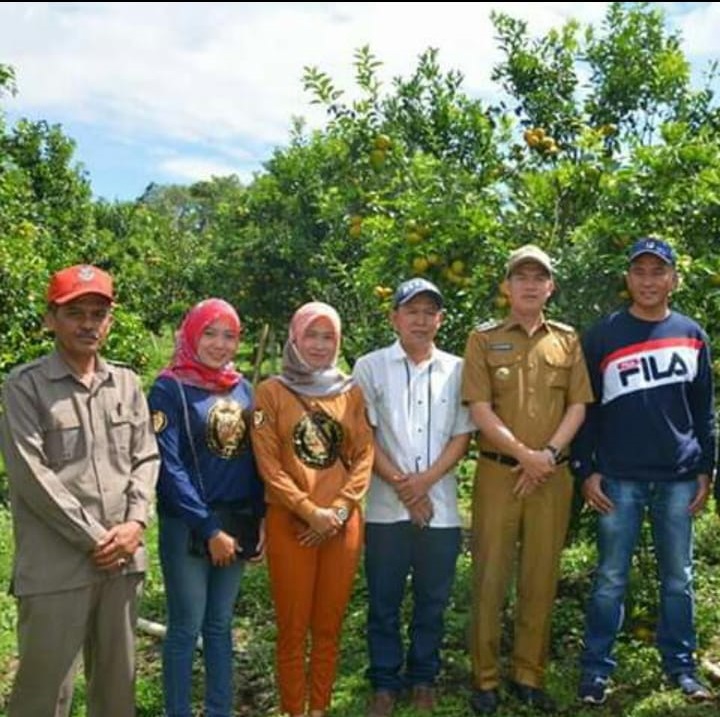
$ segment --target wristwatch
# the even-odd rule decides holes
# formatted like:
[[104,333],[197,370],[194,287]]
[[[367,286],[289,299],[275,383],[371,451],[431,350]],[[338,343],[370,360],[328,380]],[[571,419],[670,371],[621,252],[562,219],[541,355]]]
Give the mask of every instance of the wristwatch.
[[348,507],[344,506],[338,506],[334,508],[334,510],[336,515],[343,525],[348,519],[349,515]]
[[548,450],[551,454],[554,463],[556,464],[560,461],[561,457],[561,452],[558,448],[551,444],[547,444],[544,448],[544,450]]

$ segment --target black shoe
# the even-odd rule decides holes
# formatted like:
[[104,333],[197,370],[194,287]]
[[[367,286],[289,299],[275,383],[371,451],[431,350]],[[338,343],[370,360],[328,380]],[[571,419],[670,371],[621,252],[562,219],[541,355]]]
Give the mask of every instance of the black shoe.
[[470,701],[471,708],[475,714],[492,714],[497,711],[500,701],[497,689],[477,689],[473,691]]
[[557,710],[557,706],[553,699],[543,690],[539,688],[526,685],[513,681],[509,682],[509,692],[520,702],[532,708],[544,713],[555,713]]

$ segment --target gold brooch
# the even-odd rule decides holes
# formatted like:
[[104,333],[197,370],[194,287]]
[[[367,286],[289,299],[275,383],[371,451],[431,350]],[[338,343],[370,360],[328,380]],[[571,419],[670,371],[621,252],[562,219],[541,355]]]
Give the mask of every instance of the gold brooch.
[[495,377],[500,381],[507,381],[510,376],[510,369],[507,367],[499,367],[495,373]]

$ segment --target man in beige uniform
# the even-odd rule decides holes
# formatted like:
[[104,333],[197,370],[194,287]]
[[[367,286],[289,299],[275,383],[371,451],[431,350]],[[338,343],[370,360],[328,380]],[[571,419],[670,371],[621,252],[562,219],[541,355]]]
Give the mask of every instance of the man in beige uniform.
[[481,433],[473,502],[473,637],[472,654],[474,689],[470,707],[478,714],[493,714],[499,705],[499,654],[502,609],[519,544],[517,597],[510,691],[522,702],[543,712],[555,712],[555,704],[542,688],[550,638],[550,616],[556,590],[560,554],[566,534],[572,494],[572,480],[567,464],[566,449],[585,417],[585,404],[593,398],[578,337],[571,327],[543,318],[544,308],[554,289],[551,263],[547,254],[534,245],[526,245],[510,254],[503,288],[510,301],[510,316],[503,322],[489,322],[472,331],[466,348],[462,394]]
[[74,266],[55,273],[48,287],[46,325],[55,334],[55,352],[13,370],[2,388],[3,411],[0,434],[8,475],[15,544],[12,590],[18,601],[18,668],[9,703],[9,717],[63,717],[69,714],[76,658],[83,649],[90,717],[131,717],[134,713],[134,633],[137,599],[146,561],[142,540],[160,462],[146,404],[137,376],[131,370],[104,362],[97,354],[112,322],[112,280],[108,274],[92,266]]

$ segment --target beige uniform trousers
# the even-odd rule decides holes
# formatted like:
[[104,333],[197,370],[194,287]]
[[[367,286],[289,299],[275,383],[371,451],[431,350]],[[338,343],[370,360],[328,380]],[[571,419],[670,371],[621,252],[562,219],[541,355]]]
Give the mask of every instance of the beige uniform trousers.
[[573,487],[572,479],[567,466],[560,466],[544,485],[525,498],[519,499],[512,494],[515,480],[512,468],[480,457],[474,485],[472,542],[473,568],[473,604],[472,659],[474,688],[483,690],[497,687],[500,681],[499,658],[503,608],[515,565],[517,560],[517,598],[515,608],[514,642],[510,677],[521,684],[542,687],[549,650],[552,609],[558,580],[560,556],[567,532]]
[[9,703],[9,717],[67,717],[70,712],[75,668],[82,649],[87,685],[87,717],[133,717],[135,713],[135,631],[138,599],[141,591],[142,575],[138,573],[115,577],[81,588],[58,592],[18,597],[18,634],[19,664]]

